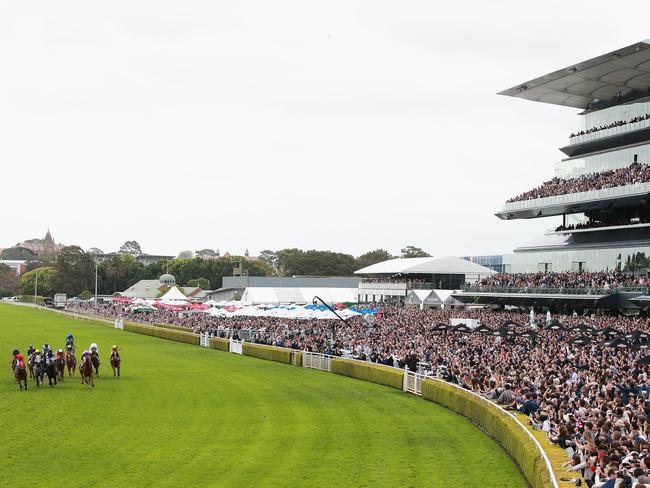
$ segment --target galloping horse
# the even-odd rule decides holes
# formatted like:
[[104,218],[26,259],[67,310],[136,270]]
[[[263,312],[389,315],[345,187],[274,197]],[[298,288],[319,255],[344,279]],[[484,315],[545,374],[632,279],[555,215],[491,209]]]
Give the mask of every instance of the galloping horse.
[[73,376],[75,372],[77,365],[77,361],[75,356],[74,353],[70,347],[66,356],[66,363],[69,375],[69,376]]
[[21,392],[23,389],[23,382],[24,384],[24,389],[27,390],[27,371],[23,362],[21,367],[20,363],[16,365],[15,372],[15,377],[20,387]]
[[[111,354],[110,361],[114,376],[120,377],[120,371],[121,359],[119,355],[117,354]],[[116,369],[117,371],[117,376],[116,373]]]
[[33,358],[33,364],[34,378],[36,381],[38,388],[43,382],[44,372],[44,368],[41,354],[36,353]]
[[[48,378],[49,386],[51,387],[57,384],[57,378],[58,374],[56,362],[55,360],[51,360],[48,362],[46,362],[45,368],[44,368]],[[55,380],[53,385],[52,380]]]
[[28,359],[28,364],[29,374],[30,378],[34,378],[34,359],[35,353],[33,354],[31,354]]
[[85,382],[94,388],[93,371],[93,367],[91,358],[88,355],[83,358],[79,368],[81,376],[81,384]]
[[61,356],[59,356],[55,361],[58,379],[61,382],[65,381],[64,380],[64,375],[65,371],[66,363],[65,359]]
[[98,352],[91,352],[91,355],[92,365],[95,369],[95,374],[98,378],[99,374],[98,372],[100,364],[100,359],[97,353]]

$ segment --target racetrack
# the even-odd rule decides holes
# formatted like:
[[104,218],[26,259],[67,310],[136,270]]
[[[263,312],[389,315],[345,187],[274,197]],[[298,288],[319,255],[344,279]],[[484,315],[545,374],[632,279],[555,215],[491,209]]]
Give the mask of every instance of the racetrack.
[[[201,486],[444,487],[469,486],[500,487],[526,487],[526,482],[510,458],[497,444],[466,420],[437,405],[387,387],[336,375],[121,331],[97,324],[80,322],[50,312],[11,305],[0,305],[0,352],[6,364],[0,379],[0,460],[0,486],[26,486],[44,479],[63,486],[122,487],[149,486],[164,487]],[[46,341],[56,348],[63,346],[66,333],[74,333],[78,356],[92,342],[98,342],[103,363],[94,389],[81,385],[79,375],[56,386],[37,389],[33,380],[28,380],[29,391],[21,393],[11,374],[11,351],[16,348],[25,353],[30,342],[39,347]],[[114,380],[107,357],[112,343],[120,345],[123,362],[123,377]]]

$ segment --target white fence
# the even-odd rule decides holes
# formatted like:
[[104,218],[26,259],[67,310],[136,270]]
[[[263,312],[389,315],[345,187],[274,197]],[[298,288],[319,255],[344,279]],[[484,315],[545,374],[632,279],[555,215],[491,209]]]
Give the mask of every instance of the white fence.
[[203,334],[199,334],[200,336],[200,346],[205,347],[210,347],[210,335],[207,333]]
[[414,394],[420,396],[422,395],[422,382],[426,377],[425,375],[417,373],[412,372],[408,370],[404,370],[403,385],[403,391]]
[[229,351],[232,353],[243,355],[243,341],[239,341],[231,339],[229,345]]
[[332,356],[324,354],[308,352],[303,352],[302,363],[303,367],[321,370],[326,371],[331,371],[331,360]]

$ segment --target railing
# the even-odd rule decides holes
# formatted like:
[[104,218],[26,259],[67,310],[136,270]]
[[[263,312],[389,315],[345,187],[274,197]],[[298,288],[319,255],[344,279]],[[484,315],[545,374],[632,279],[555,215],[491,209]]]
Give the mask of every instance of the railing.
[[644,120],[636,122],[628,123],[623,125],[607,129],[600,130],[586,134],[572,137],[569,138],[569,145],[579,144],[599,139],[632,132],[650,127],[650,120]]
[[415,373],[405,369],[403,380],[403,391],[414,394],[418,396],[422,396],[422,381],[427,377],[424,375],[419,373]]
[[332,356],[325,354],[309,352],[304,351],[302,359],[302,366],[307,368],[316,369],[324,371],[331,371],[331,362]]
[[560,195],[505,203],[502,210],[506,212],[535,209],[560,205],[566,205],[618,198],[640,195],[650,193],[650,182],[646,182],[608,188]]
[[605,288],[566,288],[544,287],[509,287],[487,286],[475,287],[469,286],[465,286],[461,288],[463,293],[491,293],[514,294],[537,294],[560,295],[609,295],[621,292],[637,292],[645,294],[648,292],[648,287],[627,287]]

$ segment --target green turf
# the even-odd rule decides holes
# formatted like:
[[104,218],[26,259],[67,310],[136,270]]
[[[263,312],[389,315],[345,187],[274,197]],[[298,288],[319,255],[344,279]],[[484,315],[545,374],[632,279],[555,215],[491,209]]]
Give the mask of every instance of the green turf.
[[[393,389],[337,375],[119,331],[106,326],[75,321],[64,316],[13,305],[0,305],[0,355],[5,358],[5,373],[0,376],[0,486],[27,486],[41,479],[62,486],[123,487],[245,486],[348,487],[526,487],[525,481],[510,458],[494,442],[466,420],[441,407]],[[28,392],[20,391],[10,371],[11,350],[16,346],[24,353],[30,342],[39,347],[45,342],[60,348],[68,331],[74,333],[78,349],[97,341],[104,363],[94,389],[82,386],[78,375],[53,388],[37,388],[31,379]],[[122,347],[123,377],[114,380],[105,358],[112,342]]]

